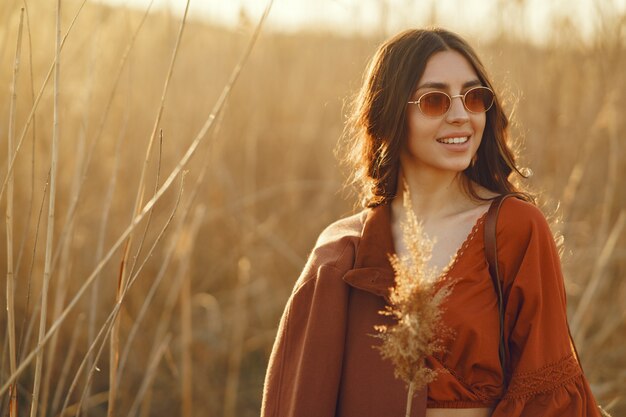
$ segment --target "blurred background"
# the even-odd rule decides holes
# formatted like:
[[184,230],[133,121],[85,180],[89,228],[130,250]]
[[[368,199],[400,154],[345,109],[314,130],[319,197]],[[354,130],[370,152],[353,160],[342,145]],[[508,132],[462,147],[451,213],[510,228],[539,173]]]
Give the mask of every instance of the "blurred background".
[[571,326],[587,377],[599,402],[617,416],[626,414],[626,243],[624,232],[626,192],[620,180],[625,177],[626,85],[626,2],[617,0],[559,1],[446,1],[366,0],[275,1],[236,83],[229,80],[253,38],[266,5],[263,1],[192,1],[185,15],[186,1],[61,1],[60,28],[64,41],[55,72],[57,2],[42,0],[3,0],[0,5],[0,116],[0,271],[2,275],[0,327],[0,414],[26,415],[36,403],[36,415],[114,415],[258,416],[265,369],[282,309],[317,237],[327,224],[359,209],[335,154],[351,101],[360,84],[366,63],[383,40],[403,29],[437,24],[460,33],[479,51],[513,120],[512,142],[520,152],[520,164],[534,173],[524,184],[536,192],[558,235],[564,237],[563,258]]

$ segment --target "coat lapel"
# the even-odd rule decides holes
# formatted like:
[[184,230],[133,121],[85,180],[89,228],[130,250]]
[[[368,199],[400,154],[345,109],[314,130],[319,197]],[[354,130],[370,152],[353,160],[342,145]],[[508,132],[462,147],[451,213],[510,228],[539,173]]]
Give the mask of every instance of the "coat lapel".
[[361,238],[355,256],[354,268],[346,272],[343,279],[350,285],[388,299],[389,289],[395,285],[394,273],[389,260],[389,255],[395,253],[391,229],[391,204],[384,204],[369,210],[366,217]]

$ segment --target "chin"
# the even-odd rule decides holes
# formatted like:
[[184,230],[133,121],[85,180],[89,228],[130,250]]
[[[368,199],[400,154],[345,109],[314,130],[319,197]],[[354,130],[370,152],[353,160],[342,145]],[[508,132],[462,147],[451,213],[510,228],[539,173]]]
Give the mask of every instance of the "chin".
[[451,171],[458,173],[462,173],[463,172],[470,166],[470,162],[468,161],[467,163],[459,164],[452,164],[444,166],[441,167],[442,170]]

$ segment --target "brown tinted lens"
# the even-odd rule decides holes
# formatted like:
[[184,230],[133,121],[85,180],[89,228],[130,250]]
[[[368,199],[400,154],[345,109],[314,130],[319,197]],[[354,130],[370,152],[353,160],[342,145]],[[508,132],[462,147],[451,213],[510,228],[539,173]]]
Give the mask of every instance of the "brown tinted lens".
[[445,93],[439,92],[430,92],[423,95],[419,100],[419,106],[421,111],[424,115],[433,117],[436,116],[440,116],[446,113],[450,106],[450,99]]
[[487,111],[491,106],[493,102],[494,98],[493,93],[488,88],[482,87],[477,87],[466,92],[464,98],[464,102],[467,109],[468,110],[475,113],[481,113]]

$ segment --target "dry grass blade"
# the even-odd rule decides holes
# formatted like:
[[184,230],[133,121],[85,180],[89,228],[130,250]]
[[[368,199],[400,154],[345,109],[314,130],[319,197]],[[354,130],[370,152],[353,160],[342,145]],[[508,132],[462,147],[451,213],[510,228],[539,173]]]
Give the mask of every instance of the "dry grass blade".
[[[186,228],[183,228],[177,248],[179,257],[183,257],[178,266],[178,270],[172,280],[172,284],[169,290],[164,304],[161,310],[161,316],[158,322],[158,325],[155,331],[154,344],[155,347],[148,357],[154,358],[158,353],[156,349],[158,345],[158,341],[164,338],[170,324],[172,315],[177,303],[180,298],[180,292],[183,287],[183,283],[187,276],[189,264],[184,258],[190,256],[189,246],[194,241],[204,216],[204,208],[200,208],[195,211],[190,225]],[[147,374],[144,379],[148,377]]]
[[[48,303],[47,302],[48,292],[51,274],[51,265],[53,246],[56,195],[58,155],[59,149],[59,94],[60,72],[61,28],[61,0],[57,0],[56,15],[56,41],[53,101],[53,121],[51,155],[50,186],[46,246],[44,266],[44,274],[43,279],[38,339],[38,345],[42,345],[42,342],[45,336]],[[38,351],[35,366],[35,372],[33,386],[33,394],[30,413],[31,417],[36,417],[39,403],[39,397],[41,386],[41,381],[43,362],[43,348]]]
[[[101,259],[104,254],[104,243],[109,222],[109,217],[113,201],[113,197],[117,184],[117,179],[122,147],[122,140],[126,135],[130,115],[127,111],[124,118],[121,130],[117,136],[113,161],[113,165],[107,191],[102,209],[96,252],[94,259],[96,260]],[[99,282],[100,274],[98,274],[95,279],[91,290],[89,306],[89,316],[87,330],[88,346],[94,345],[96,338],[96,322],[98,307],[100,303],[99,290],[100,283]],[[94,360],[90,351],[87,358],[87,364],[85,378],[89,382],[91,378],[90,376],[94,368]],[[85,382],[85,396],[89,397],[91,393],[91,383]],[[146,18],[147,10],[139,26],[133,35],[134,39]],[[117,86],[121,72],[121,68],[126,59],[123,60],[116,78],[115,86]],[[113,99],[112,93],[107,104],[107,113]],[[103,127],[103,123],[98,130],[98,136],[102,133]],[[127,53],[131,48],[127,47]],[[148,10],[152,4],[151,1]]]
[[269,0],[263,13],[256,27],[251,39],[243,53],[239,61],[231,73],[228,81],[215,104],[214,108],[197,135],[184,158],[187,159],[187,154],[192,155],[199,144],[208,132],[217,116],[220,114],[223,107],[244,66],[247,61],[252,50],[260,34],[264,23],[271,9],[274,0]]
[[246,213],[243,212],[238,215],[239,220],[251,230],[255,230],[274,250],[293,265],[297,267],[301,266],[305,261],[301,255],[294,250],[292,246],[277,234],[275,232],[271,227],[260,225],[253,217]]
[[[106,403],[108,396],[108,391],[97,393],[89,397],[82,406],[86,408],[93,407],[101,404]],[[55,416],[60,417],[72,415],[77,415],[81,408],[81,404],[78,403],[67,406],[63,412]]]
[[573,205],[576,199],[576,194],[580,186],[588,165],[591,162],[592,148],[596,143],[590,140],[584,142],[581,154],[571,171],[561,196],[562,212],[565,218],[569,218]]
[[[7,174],[0,190],[0,201],[1,201],[5,191],[5,187],[7,186],[8,178],[13,171],[16,159],[30,126],[30,124],[34,122],[34,116],[40,100],[42,98],[45,88],[57,65],[59,54],[55,54],[55,58],[51,64],[46,76],[24,125],[13,156],[7,170]],[[63,47],[71,31],[87,0],[83,0],[79,8],[75,14],[61,42],[59,52]]]
[[[213,219],[243,208],[249,205],[257,204],[262,201],[280,197],[281,194],[290,192],[299,191],[310,193],[318,193],[322,190],[327,189],[333,190],[341,187],[341,182],[318,180],[295,180],[278,183],[259,190],[253,193],[244,195],[239,195],[230,199],[227,203],[222,206],[213,208],[207,211],[207,218]],[[297,258],[299,263],[295,266],[301,267],[303,260],[298,254]]]
[[604,195],[602,200],[600,221],[596,235],[599,243],[598,248],[606,241],[610,232],[609,227],[611,220],[615,196],[617,187],[620,182],[619,167],[619,139],[616,130],[617,128],[614,122],[616,110],[616,105],[611,98],[613,94],[606,99],[608,103],[604,116],[606,127],[609,148],[607,154],[607,176],[604,185]]
[[[150,288],[144,298],[142,306],[139,312],[135,318],[131,329],[126,339],[126,343],[120,359],[118,374],[118,384],[119,384],[123,374],[129,353],[130,353],[134,340],[140,329],[144,318],[148,312],[152,301],[161,282],[164,277],[173,256],[185,229],[185,225],[201,184],[202,184],[207,166],[205,163],[185,205],[182,209],[179,217],[179,221],[170,244],[166,250],[158,272],[152,282]],[[138,278],[138,270],[131,278],[130,285]],[[142,264],[139,270],[142,268]]]
[[237,64],[231,73],[228,82],[223,89],[221,94],[206,121],[176,166],[160,188],[157,194],[150,200],[146,204],[140,213],[134,217],[130,224],[121,234],[117,240],[83,283],[75,295],[70,301],[61,315],[50,327],[48,332],[38,345],[28,354],[16,370],[0,388],[0,395],[8,389],[10,385],[24,370],[50,339],[51,335],[58,330],[60,326],[77,304],[80,299],[92,283],[97,275],[108,262],[116,251],[124,244],[127,238],[172,185],[175,180],[182,172],[213,125],[214,120],[220,114],[229,95],[252,51],[271,8],[272,1],[269,1],[246,48],[243,52]]
[[[112,310],[92,342],[78,369],[67,393],[66,398],[61,413],[63,414],[66,407],[68,406],[70,397],[76,386],[86,364],[88,364],[86,380],[79,404],[83,404],[85,400],[89,398],[89,394],[92,377],[98,361],[105,345],[106,337],[110,335],[113,323],[119,314],[120,308],[128,292],[133,285],[138,275],[145,265],[145,261],[140,266],[135,276],[130,280],[129,284],[118,301],[117,301]],[[177,195],[177,199],[169,217],[154,241],[146,257],[146,261],[150,257],[168,229],[178,209],[180,201],[184,188],[184,181],[185,175],[181,179],[181,185]],[[102,336],[103,340],[95,357],[93,356],[93,351]]]
[[191,351],[192,337],[191,291],[191,278],[189,275],[193,243],[196,239],[201,224],[204,218],[206,209],[202,206],[196,207],[192,221],[187,230],[184,230],[177,249],[178,256],[181,264],[181,274],[180,304],[181,312],[180,316],[181,324],[181,360],[182,364],[181,385],[182,400],[181,405],[181,417],[192,417],[192,396],[193,380]]
[[48,342],[61,325],[95,279],[114,254],[122,245],[126,240],[128,236],[140,223],[147,214],[170,187],[174,180],[183,169],[175,170],[153,198],[148,202],[141,212],[122,233],[91,273],[85,280],[82,285],[56,321],[50,327],[43,339],[37,345],[24,359],[17,369],[0,388],[0,394],[4,393],[12,382],[18,377]]
[[[64,402],[60,411],[60,415],[68,414],[70,409],[74,410],[76,417],[80,414],[81,410],[86,411],[90,404],[92,379],[94,372],[97,368],[96,365],[106,345],[106,337],[109,335],[113,319],[117,316],[119,309],[119,303],[115,305],[108,317],[105,321],[89,346],[86,355],[81,362],[67,391]],[[86,374],[83,392],[76,408],[72,408],[69,404],[70,399],[84,370]],[[102,343],[100,343],[99,348],[94,356],[93,352],[102,337]],[[108,401],[108,392],[107,390],[105,400]]]
[[[166,276],[165,274],[178,244],[179,239],[181,239],[184,231],[184,226],[197,191],[198,185],[201,181],[198,181],[191,194],[191,196],[185,206],[181,211],[180,219],[177,227],[173,235],[174,237],[166,251],[158,273],[154,279],[150,288],[145,296],[142,306],[133,323],[133,325],[126,339],[126,343],[120,359],[118,374],[118,385],[122,377],[133,342],[141,327],[144,317],[148,313],[149,307],[163,278]],[[138,276],[138,270],[130,280],[131,286]]]
[[168,333],[163,339],[156,349],[156,353],[150,363],[143,382],[128,414],[129,417],[134,417],[146,393],[151,385],[155,375],[157,367],[161,360],[168,346],[172,336]]
[[[100,141],[110,112],[115,95],[117,91],[122,74],[134,45],[137,37],[146,21],[154,1],[155,0],[151,0],[144,13],[141,20],[134,31],[132,36],[127,45],[118,65],[116,74],[97,130],[91,143],[84,162],[82,172],[80,175],[80,182],[67,212],[67,219],[59,237],[59,248],[61,248],[63,243],[70,233],[68,226],[75,215],[82,192],[84,183],[87,177],[87,171],[90,166],[96,147]],[[55,268],[61,251],[57,250],[53,258],[53,272]],[[129,112],[126,112],[124,127],[127,124]]]
[[[590,164],[593,160],[594,150],[598,145],[598,141],[591,140],[584,141],[578,158],[571,171],[561,195],[562,210],[564,218],[569,218],[575,202],[577,194]],[[611,118],[607,116],[613,112],[616,105],[615,101],[616,97],[614,94],[609,94],[602,107],[598,110],[591,130],[594,132],[608,132],[610,144],[613,142],[616,135],[613,128]],[[615,186],[609,180],[606,187],[610,190]],[[609,159],[614,158],[615,152],[609,153]],[[610,165],[615,165],[612,160]],[[605,194],[605,198],[610,197]],[[608,176],[611,180],[612,175]]]
[[[607,318],[607,320],[593,337],[586,345],[589,347],[593,347],[594,350],[600,350],[603,346],[610,338],[616,334],[619,334],[619,329],[626,321],[626,309],[623,309],[621,313],[611,317]],[[601,358],[592,358],[597,361]]]
[[[153,211],[152,213],[151,211],[146,221],[146,225],[142,236],[138,243],[138,247],[133,258],[133,262],[130,271],[129,275],[132,276],[134,272],[137,261],[140,255],[148,233],[151,224]],[[155,182],[155,187],[153,195],[158,191],[160,180],[163,150],[163,132],[164,131],[160,130],[159,135],[159,145],[157,163],[156,177]]]
[[[34,327],[34,316],[31,317],[29,312],[33,271],[35,260],[36,250],[38,246],[41,221],[42,215],[47,193],[47,180],[42,193],[41,202],[34,232],[32,255],[26,280],[27,284],[27,290],[23,317],[18,350],[20,357],[20,362],[23,351],[23,346],[27,346]],[[36,120],[32,120],[32,140],[31,153],[29,206],[25,224],[25,229],[17,260],[17,265],[15,274],[19,276],[19,270],[22,263],[22,257],[25,252],[26,243],[32,239],[29,235],[32,213],[35,200],[35,155],[36,133]],[[34,77],[33,68],[33,52],[30,19],[27,2],[23,0],[24,11],[26,19],[26,24],[29,48],[29,75],[31,98],[33,105],[35,101]]]
[[[96,261],[102,258],[104,251],[104,247],[109,217],[112,205],[114,192],[116,188],[122,147],[122,140],[126,134],[130,113],[126,111],[121,130],[117,136],[115,147],[113,167],[111,171],[112,173],[109,180],[108,189],[105,197],[100,220],[99,234],[96,252],[94,259]],[[99,280],[100,274],[98,274],[95,279],[91,290],[89,306],[88,333],[88,346],[92,345],[96,339],[96,321],[99,302]],[[89,382],[91,373],[94,368],[94,360],[91,352],[87,356],[87,363],[85,379]],[[91,388],[90,383],[85,382],[85,397],[91,396]]]
[[[291,245],[274,232],[272,227],[266,224],[262,225],[250,214],[242,210],[234,210],[241,205],[237,203],[215,210],[209,214],[213,217],[226,212],[236,215],[238,221],[246,225],[249,230],[253,230],[269,244],[275,250],[295,267],[299,269],[304,262],[303,256],[295,251]],[[253,205],[258,198],[260,194],[252,193],[243,199]],[[231,177],[225,175],[227,184],[229,189],[234,190],[238,188]],[[240,196],[233,192],[233,200]],[[283,185],[278,187],[285,187]]]
[[[62,311],[68,290],[71,266],[71,246],[72,240],[67,240],[63,245],[61,267],[56,275],[55,296],[54,304],[51,319],[56,320]],[[47,415],[51,382],[53,370],[56,363],[55,359],[59,337],[57,332],[52,338],[48,346],[41,399],[41,415],[45,416]],[[71,362],[71,355],[63,355],[64,369],[70,360]],[[59,382],[57,381],[55,386],[59,387]],[[70,229],[74,228],[70,223]]]
[[[181,417],[191,417],[193,414],[193,379],[192,356],[192,331],[191,294],[191,278],[187,275],[183,281],[183,283],[180,294],[180,301],[181,349],[181,391],[182,395],[181,408]],[[188,255],[186,261],[189,270],[189,257]],[[191,249],[186,252],[191,253]]]
[[437,372],[425,366],[425,358],[443,350],[444,339],[451,332],[442,321],[442,303],[452,290],[450,284],[438,285],[436,269],[428,266],[434,244],[425,233],[411,206],[408,188],[405,184],[404,204],[407,220],[402,224],[403,238],[408,254],[400,258],[396,253],[389,258],[395,273],[396,286],[392,288],[389,297],[390,304],[381,314],[389,316],[396,320],[392,326],[382,325],[374,327],[380,332],[377,336],[382,339],[382,344],[378,347],[383,358],[390,360],[394,364],[394,375],[406,382],[408,388],[406,416],[410,415],[414,392],[419,391],[436,378]]
[[[153,145],[161,119],[169,86],[184,30],[186,24],[190,0],[187,0],[183,16],[179,28],[168,71],[163,88],[159,109],[147,147],[142,170],[140,176],[137,195],[133,211],[133,216],[137,215],[143,203],[145,182],[147,170]],[[117,393],[116,375],[117,371],[119,356],[119,318],[114,323],[110,338],[109,393],[109,404],[107,415],[111,417],[115,416],[115,397]],[[128,236],[121,262],[120,274],[117,285],[116,299],[118,298],[127,284],[127,275],[128,259],[132,244],[133,232]],[[144,243],[140,241],[140,247]]]
[[[14,203],[13,199],[14,177],[11,172],[8,177],[6,215],[7,263],[6,299],[7,303],[6,307],[7,311],[7,330],[8,336],[10,373],[15,373],[17,366],[17,360],[15,325],[15,278],[13,260],[13,209]],[[10,160],[13,154],[13,144],[15,125],[17,94],[17,80],[19,72],[24,15],[24,9],[21,9],[19,23],[16,50],[13,71],[13,79],[11,87],[11,97],[9,117],[9,125],[7,141],[8,143],[8,149],[7,154]],[[12,417],[17,416],[17,384],[14,384],[9,395],[9,415]]]
[[590,279],[585,289],[577,307],[571,323],[572,332],[577,342],[578,348],[581,352],[584,348],[584,335],[589,326],[590,321],[585,319],[590,316],[589,311],[593,304],[594,299],[597,297],[605,268],[610,260],[619,238],[626,223],[626,210],[622,210],[612,229],[610,234],[597,259]]
[[[28,240],[28,235],[35,198],[34,199],[35,183],[35,154],[36,132],[36,120],[33,120],[32,125],[32,135],[30,180],[30,189],[28,209],[25,224],[25,229],[17,258],[15,275],[19,275],[19,269],[26,244]],[[26,32],[28,36],[29,50],[29,76],[32,104],[35,100],[34,91],[34,82],[32,49],[32,41],[29,14],[26,0],[23,0],[24,10],[26,21]]]
[[231,346],[235,347],[231,351],[229,357],[228,370],[224,403],[224,417],[232,417],[236,416],[236,405],[239,383],[239,379],[245,335],[247,325],[246,308],[246,301],[251,272],[251,267],[250,262],[246,257],[239,259],[238,266],[238,285],[236,294],[234,310],[236,311],[236,317],[232,332],[232,341]]
[[[41,221],[46,199],[48,187],[48,181],[46,181],[42,194],[37,221],[35,229],[32,255],[29,267],[28,277],[26,305],[26,311],[27,313],[24,318],[23,327],[27,327],[26,333],[21,332],[20,339],[20,345],[18,349],[20,356],[20,364],[24,359],[24,346],[28,346],[31,334],[35,324],[35,320],[36,310],[30,320],[28,319],[29,313],[30,297],[33,271],[35,263],[36,251],[38,247],[39,237],[39,232],[41,228]],[[24,325],[28,321],[28,326]],[[49,173],[47,178],[49,179]]]
[[[75,224],[74,217],[68,214],[66,218],[65,229],[71,238],[62,242],[58,240],[57,244],[58,248],[57,253],[61,253],[61,265],[58,272],[55,284],[55,300],[51,319],[56,320],[63,309],[64,304],[70,283],[72,264],[72,246],[74,234],[74,228]],[[57,352],[58,334],[55,334],[51,340],[48,347],[41,399],[41,415],[46,416],[49,403],[50,386],[55,363],[56,365],[55,357]],[[81,166],[85,161],[85,128],[83,128],[81,134],[78,148],[75,153],[75,174],[72,179],[71,194],[76,196],[79,192]],[[70,355],[64,355],[63,359],[64,363],[63,368],[65,368],[68,360],[70,360]],[[90,83],[91,88],[85,88],[85,94],[90,94],[90,90],[93,86],[93,78]],[[84,116],[82,126],[88,125]],[[54,260],[50,270],[54,271]],[[58,390],[58,382],[56,385]]]
[[85,316],[82,312],[79,316],[74,328],[64,364],[59,378],[56,382],[56,387],[52,403],[51,413],[56,413],[58,409],[66,382],[75,355],[81,329],[82,331],[85,318]]
[[251,53],[256,42],[273,3],[273,0],[269,0],[263,13],[248,44],[237,64],[231,73],[230,77],[221,94],[215,104],[209,116],[178,164],[170,176],[159,190],[159,193],[153,197],[152,201],[162,195],[162,191],[182,169],[186,166],[190,159],[195,153],[198,147],[209,131],[217,117],[221,112],[230,93]]

